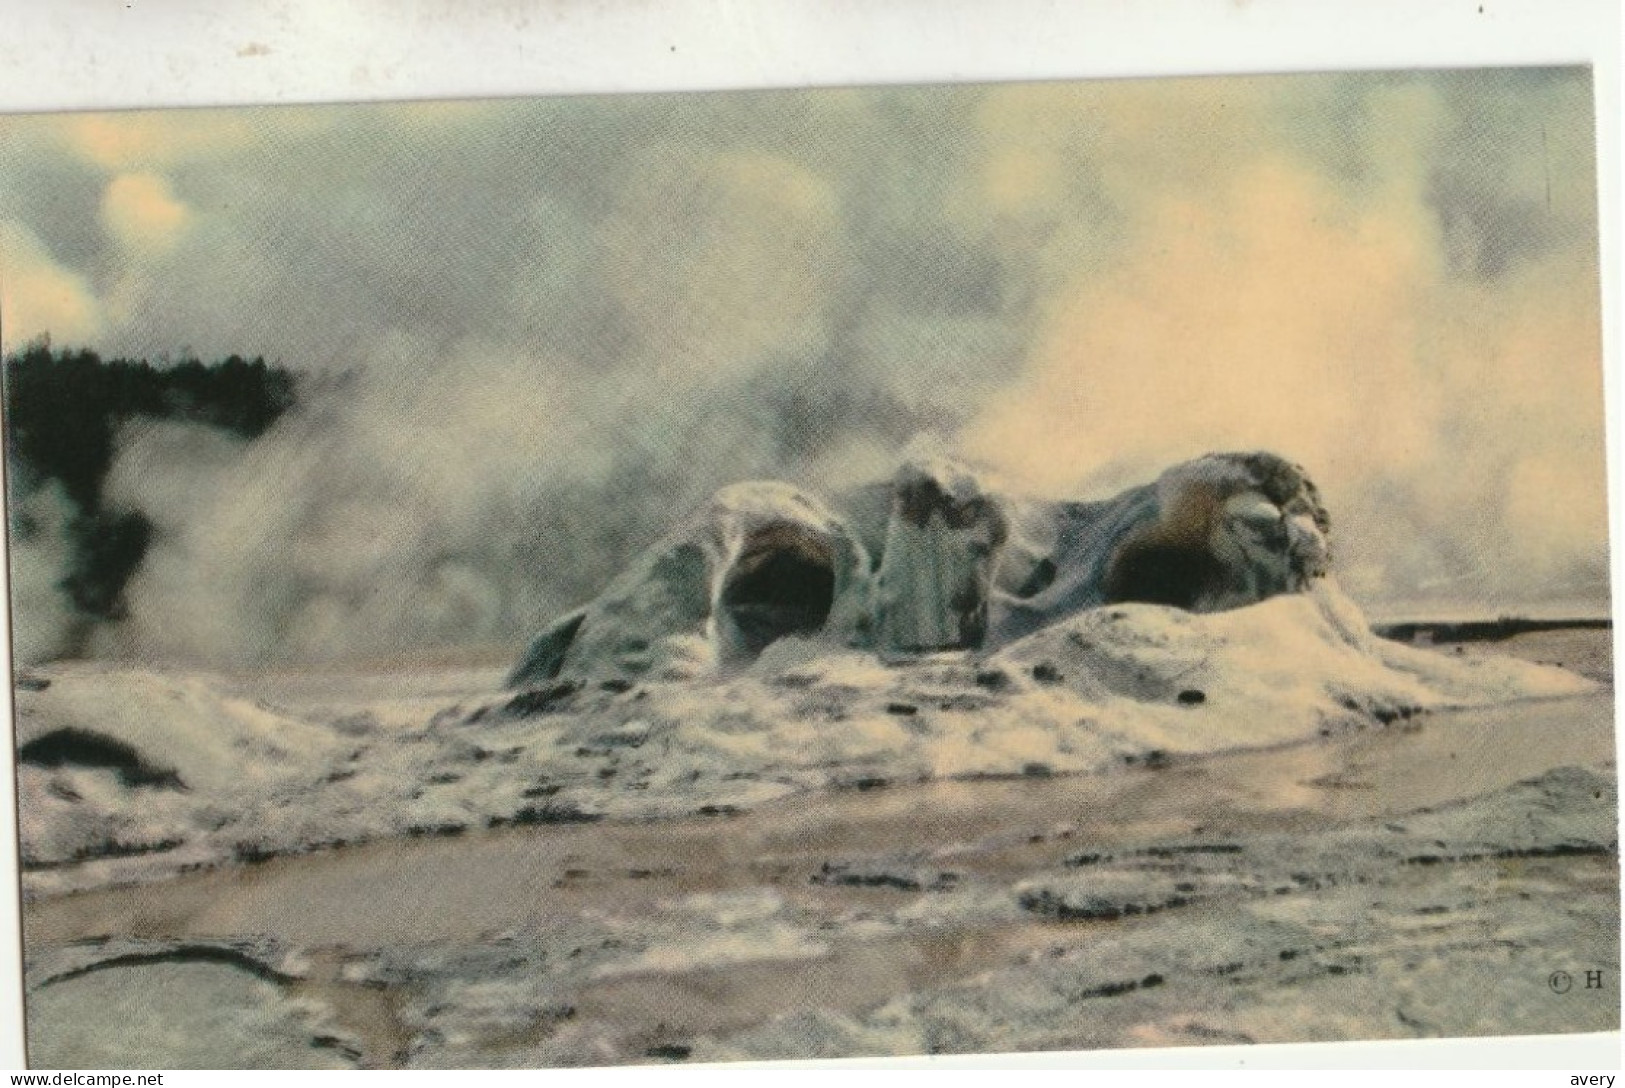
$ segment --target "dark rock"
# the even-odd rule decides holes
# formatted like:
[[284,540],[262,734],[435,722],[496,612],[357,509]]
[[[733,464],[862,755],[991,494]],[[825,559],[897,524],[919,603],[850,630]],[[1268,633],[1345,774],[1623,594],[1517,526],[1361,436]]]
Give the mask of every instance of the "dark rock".
[[1010,677],[1001,669],[991,669],[977,672],[973,681],[980,687],[994,691],[1002,691],[1008,689],[1011,685]]
[[494,828],[506,826],[525,826],[595,822],[602,818],[601,814],[585,812],[571,805],[558,805],[551,804],[540,806],[527,806],[518,810],[510,817],[491,817],[487,822],[487,826]]
[[644,1052],[647,1057],[673,1061],[681,1061],[687,1059],[692,1052],[692,1047],[676,1044],[660,1044],[649,1048]]
[[74,766],[115,771],[122,785],[134,788],[150,787],[185,791],[187,787],[173,769],[159,767],[147,762],[138,750],[123,741],[98,733],[73,727],[69,727],[49,732],[26,743],[18,749],[19,762],[46,768]]
[[576,694],[580,691],[581,684],[571,681],[565,681],[522,692],[511,699],[504,707],[504,713],[510,716],[522,718],[556,712]]

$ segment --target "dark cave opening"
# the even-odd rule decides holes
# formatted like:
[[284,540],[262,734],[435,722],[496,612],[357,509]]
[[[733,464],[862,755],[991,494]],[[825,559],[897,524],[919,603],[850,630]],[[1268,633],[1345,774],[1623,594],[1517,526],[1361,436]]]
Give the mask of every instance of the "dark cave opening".
[[828,619],[833,603],[836,582],[830,547],[820,539],[778,527],[759,534],[725,578],[719,602],[719,633],[723,659],[753,659],[772,643],[788,635],[809,634],[820,630]]
[[1219,578],[1221,572],[1218,563],[1205,548],[1181,544],[1130,544],[1123,546],[1107,572],[1104,596],[1107,603],[1138,602],[1173,606],[1184,609],[1191,609],[1203,592]]

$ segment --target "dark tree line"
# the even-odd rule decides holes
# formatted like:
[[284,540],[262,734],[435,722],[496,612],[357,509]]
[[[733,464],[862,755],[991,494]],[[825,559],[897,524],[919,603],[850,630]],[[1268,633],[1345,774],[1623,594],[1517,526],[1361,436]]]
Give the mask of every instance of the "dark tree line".
[[16,511],[26,494],[55,480],[77,510],[67,528],[71,553],[62,586],[78,610],[90,619],[113,619],[121,615],[123,586],[139,565],[151,540],[152,526],[139,512],[105,509],[101,490],[114,457],[117,432],[124,423],[135,419],[176,420],[214,427],[248,440],[260,436],[296,401],[295,375],[285,369],[234,355],[209,365],[190,357],[174,363],[102,358],[92,350],[54,350],[42,340],[8,356],[4,360],[4,416],[12,502],[11,530],[24,540],[39,529]]

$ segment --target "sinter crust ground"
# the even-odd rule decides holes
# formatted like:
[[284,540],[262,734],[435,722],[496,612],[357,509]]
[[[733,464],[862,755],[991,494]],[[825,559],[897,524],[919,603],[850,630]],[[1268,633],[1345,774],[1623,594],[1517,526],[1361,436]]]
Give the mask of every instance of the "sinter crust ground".
[[[38,1066],[226,1065],[527,1066],[1608,1030],[1618,1027],[1618,882],[1611,698],[1604,692],[1492,709],[1393,718],[1316,741],[1239,754],[1141,756],[1106,774],[1022,774],[913,784],[871,779],[700,815],[432,834],[207,871],[150,886],[35,899],[26,908],[31,1059]],[[1568,664],[1612,684],[1607,632],[1536,636],[1437,652],[1448,657],[1509,654]],[[1570,991],[1553,992],[1558,970],[1579,981]],[[314,701],[342,703],[342,681]],[[376,676],[349,683],[365,696]]]

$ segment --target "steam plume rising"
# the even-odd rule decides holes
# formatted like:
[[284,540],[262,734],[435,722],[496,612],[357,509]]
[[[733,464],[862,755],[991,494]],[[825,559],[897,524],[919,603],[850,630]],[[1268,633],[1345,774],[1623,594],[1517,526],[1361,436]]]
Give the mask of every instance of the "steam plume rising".
[[[40,333],[86,339],[105,354],[259,355],[308,373],[298,406],[252,443],[171,423],[128,426],[104,490],[108,502],[149,518],[154,539],[128,590],[128,618],[95,631],[94,653],[239,665],[494,644],[505,660],[539,622],[591,597],[624,562],[726,482],[772,476],[824,490],[887,475],[906,439],[924,429],[1003,472],[1013,489],[1089,497],[1150,480],[1162,466],[1217,448],[1275,448],[1309,468],[1339,521],[1339,574],[1367,604],[1450,597],[1505,610],[1555,597],[1605,599],[1607,566],[1591,92],[1584,70],[1198,80],[4,119],[0,124],[0,218],[8,351]],[[17,601],[49,628],[50,579]]]

